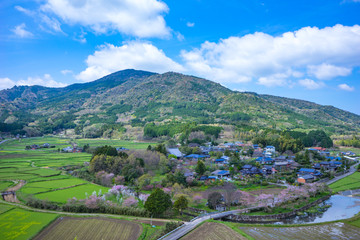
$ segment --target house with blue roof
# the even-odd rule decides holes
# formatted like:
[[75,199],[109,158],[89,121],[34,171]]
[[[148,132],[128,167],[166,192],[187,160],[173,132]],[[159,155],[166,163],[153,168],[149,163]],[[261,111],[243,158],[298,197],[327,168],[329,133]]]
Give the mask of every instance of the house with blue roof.
[[227,170],[217,170],[211,173],[212,176],[216,176],[217,178],[221,179],[225,177],[229,177],[230,176],[230,172]]
[[316,177],[320,177],[322,175],[320,171],[319,173],[319,171],[315,169],[306,168],[302,168],[298,171],[298,175],[299,177],[302,176],[310,174]]
[[270,157],[259,157],[255,160],[261,164],[265,164],[269,165],[273,163],[274,161],[275,160]]
[[187,154],[184,158],[194,159],[195,160],[202,159],[207,157],[207,155],[192,154],[188,155]]

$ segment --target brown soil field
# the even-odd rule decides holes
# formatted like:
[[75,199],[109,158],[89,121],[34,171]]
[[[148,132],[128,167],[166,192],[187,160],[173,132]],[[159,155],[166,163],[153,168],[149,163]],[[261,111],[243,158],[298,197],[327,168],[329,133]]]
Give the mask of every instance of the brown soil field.
[[122,220],[107,218],[94,217],[86,218],[64,217],[60,217],[41,232],[33,240],[73,240],[77,237],[77,240],[85,240],[89,239],[96,240],[134,240],[138,239],[142,232],[142,226],[139,224],[133,222]]
[[180,239],[183,240],[192,240],[196,239],[207,240],[247,240],[247,238],[246,238],[230,228],[224,224],[211,222],[207,222],[202,225]]
[[255,196],[262,194],[278,194],[284,189],[278,188],[269,188],[267,189],[255,190],[247,192],[253,195],[257,195]]

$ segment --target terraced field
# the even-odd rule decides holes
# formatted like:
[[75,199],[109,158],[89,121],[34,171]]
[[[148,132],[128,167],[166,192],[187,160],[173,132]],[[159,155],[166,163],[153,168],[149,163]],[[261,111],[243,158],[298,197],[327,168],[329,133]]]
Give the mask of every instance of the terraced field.
[[79,218],[63,217],[58,219],[41,232],[41,233],[33,239],[38,240],[72,240],[76,238],[80,240],[87,239],[100,240],[105,239],[110,240],[114,239],[119,240],[135,240],[139,238],[142,232],[142,225],[132,222],[123,220],[103,218]]
[[332,190],[336,192],[355,189],[360,189],[360,172],[356,172],[328,186],[332,189]]
[[66,203],[68,199],[75,197],[75,198],[80,199],[84,199],[86,198],[86,194],[91,195],[94,191],[99,192],[100,188],[102,192],[102,193],[107,192],[109,188],[93,184],[87,184],[79,186],[78,186],[65,189],[61,190],[52,191],[44,193],[35,194],[34,196],[37,198],[42,199],[46,199],[50,201],[62,203]]
[[257,240],[266,240],[270,239],[287,240],[291,239],[302,240],[326,240],[330,239],[345,240],[349,240],[351,239],[358,240],[360,235],[360,228],[355,227],[344,223],[339,222],[337,223],[328,224],[324,225],[317,225],[297,227],[240,227],[241,230],[252,237]]

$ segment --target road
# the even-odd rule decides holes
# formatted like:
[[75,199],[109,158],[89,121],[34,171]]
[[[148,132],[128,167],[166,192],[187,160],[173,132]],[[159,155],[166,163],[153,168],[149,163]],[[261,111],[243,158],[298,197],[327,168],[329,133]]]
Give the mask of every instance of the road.
[[215,219],[222,218],[231,214],[242,213],[240,212],[245,212],[252,209],[253,208],[249,208],[245,209],[240,209],[229,211],[217,213],[206,215],[202,217],[197,218],[193,221],[184,223],[181,227],[174,231],[164,237],[160,238],[162,240],[176,240],[184,236],[189,232],[195,228],[201,223],[209,219]]
[[[351,166],[348,173],[335,177],[332,179],[326,182],[327,185],[329,185],[335,182],[352,174],[356,172],[357,168],[357,167],[359,164],[359,162],[357,162],[357,163]],[[357,161],[357,159],[355,158],[346,157],[351,160]]]

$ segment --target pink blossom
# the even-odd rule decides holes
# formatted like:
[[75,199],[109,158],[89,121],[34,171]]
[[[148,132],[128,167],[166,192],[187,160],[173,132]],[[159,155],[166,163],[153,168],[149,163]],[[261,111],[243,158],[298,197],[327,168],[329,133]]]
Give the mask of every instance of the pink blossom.
[[134,197],[130,197],[126,199],[125,199],[123,203],[123,205],[127,207],[136,206],[138,202]]

